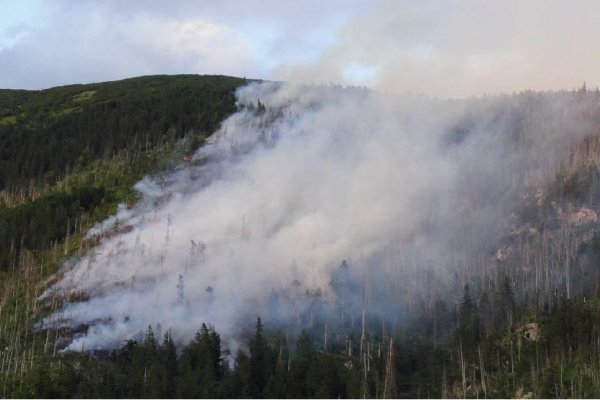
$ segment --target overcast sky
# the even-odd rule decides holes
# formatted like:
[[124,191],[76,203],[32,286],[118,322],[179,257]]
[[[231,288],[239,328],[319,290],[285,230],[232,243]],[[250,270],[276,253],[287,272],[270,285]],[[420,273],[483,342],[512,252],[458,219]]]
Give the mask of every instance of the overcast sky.
[[451,97],[532,89],[539,90],[579,87],[585,80],[590,88],[600,85],[600,1],[505,0],[472,1],[332,0],[170,0],[0,0],[0,88],[42,88],[71,83],[97,82],[147,74],[172,73],[222,74],[257,78],[294,80],[324,83],[358,84],[402,93],[417,92]]

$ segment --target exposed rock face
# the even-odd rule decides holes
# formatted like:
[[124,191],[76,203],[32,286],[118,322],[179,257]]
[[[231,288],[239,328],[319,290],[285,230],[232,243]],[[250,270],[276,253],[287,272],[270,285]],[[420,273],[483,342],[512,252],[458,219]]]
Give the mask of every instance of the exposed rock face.
[[543,207],[547,197],[546,193],[543,188],[539,188],[536,193],[535,195],[536,203],[537,207],[539,208]]
[[512,252],[513,251],[512,247],[508,246],[504,246],[496,252],[495,259],[497,262],[501,262],[505,261]]
[[534,236],[538,233],[538,229],[530,224],[531,223],[526,223],[526,224],[518,228],[514,227],[513,228],[511,232],[511,235],[520,235],[525,234],[530,236]]
[[529,323],[525,325],[522,329],[523,333],[523,337],[527,340],[531,342],[537,342],[540,338],[540,328],[538,324],[534,322],[535,323]]
[[517,390],[514,395],[514,398],[519,399],[531,399],[533,398],[533,394],[534,393],[530,392],[525,393],[525,391],[523,387],[521,386],[517,388]]
[[593,210],[588,208],[583,207],[573,211],[573,212],[567,215],[567,221],[570,225],[574,225],[576,226],[592,222],[598,222],[598,217],[597,213]]

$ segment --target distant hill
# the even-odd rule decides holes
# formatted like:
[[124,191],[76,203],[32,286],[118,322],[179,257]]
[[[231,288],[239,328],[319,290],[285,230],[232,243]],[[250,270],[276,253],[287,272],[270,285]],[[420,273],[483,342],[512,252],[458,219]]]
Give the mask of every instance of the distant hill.
[[245,79],[222,76],[174,75],[140,77],[111,82],[65,86],[37,91],[0,89],[0,272],[17,267],[24,251],[44,251],[113,211],[119,202],[132,200],[131,185],[144,175],[158,170],[161,163],[170,162],[176,150],[181,153],[191,152],[219,127],[220,122],[235,110],[235,89],[246,83]]
[[15,188],[30,180],[40,183],[53,183],[62,176],[84,167],[94,160],[112,155],[124,149],[133,151],[144,150],[191,133],[202,138],[213,132],[223,118],[235,109],[234,89],[246,83],[245,79],[222,76],[179,75],[175,76],[160,75],[139,77],[117,81],[82,85],[71,85],[36,91],[0,89],[0,190]]

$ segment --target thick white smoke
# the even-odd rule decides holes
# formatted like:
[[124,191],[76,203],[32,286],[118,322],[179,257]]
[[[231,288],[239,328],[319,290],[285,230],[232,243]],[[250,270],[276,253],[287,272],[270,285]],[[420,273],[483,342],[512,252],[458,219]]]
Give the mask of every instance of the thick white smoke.
[[586,80],[590,88],[599,86],[598,74],[600,59],[592,49],[597,48],[596,38],[600,35],[600,3],[588,0],[580,0],[575,7],[572,2],[561,0],[548,1],[540,0],[503,0],[444,2],[425,0],[375,0],[364,10],[351,19],[340,29],[333,44],[320,53],[315,61],[285,62],[277,66],[278,79],[308,82],[348,82],[367,85],[391,93],[422,93],[447,97],[464,97],[476,95],[518,92],[524,90],[572,89],[578,87]]
[[192,159],[161,179],[144,178],[136,187],[144,197],[133,210],[121,210],[120,215],[89,233],[96,236],[109,229],[118,228],[119,234],[105,234],[99,246],[64,268],[62,279],[43,296],[83,294],[84,301],[66,302],[63,310],[45,319],[44,324],[90,325],[89,331],[69,345],[72,350],[116,347],[151,324],[171,331],[179,343],[189,340],[204,321],[214,325],[227,341],[234,341],[241,327],[259,315],[268,321],[292,321],[317,300],[326,307],[338,308],[341,294],[334,288],[343,264],[357,283],[344,301],[361,308],[366,300],[366,282],[383,289],[372,295],[372,307],[384,311],[391,320],[408,295],[427,294],[427,285],[443,285],[464,269],[465,254],[490,254],[510,220],[510,202],[524,183],[550,170],[588,130],[578,123],[573,96],[524,96],[452,102],[419,98],[391,99],[373,92],[353,88],[302,86],[263,83],[247,86],[238,91],[239,112],[230,117]]

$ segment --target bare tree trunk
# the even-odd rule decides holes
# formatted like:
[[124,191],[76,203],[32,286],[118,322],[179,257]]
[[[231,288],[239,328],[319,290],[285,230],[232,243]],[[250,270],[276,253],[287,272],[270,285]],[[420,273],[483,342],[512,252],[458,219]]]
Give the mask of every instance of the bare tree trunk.
[[485,379],[485,372],[480,344],[478,344],[478,351],[480,366],[480,377],[482,386],[484,393],[484,395],[487,399],[487,391]]
[[466,398],[466,373],[464,359],[463,355],[462,340],[460,340],[459,343],[460,356],[461,370],[462,380],[463,398]]

